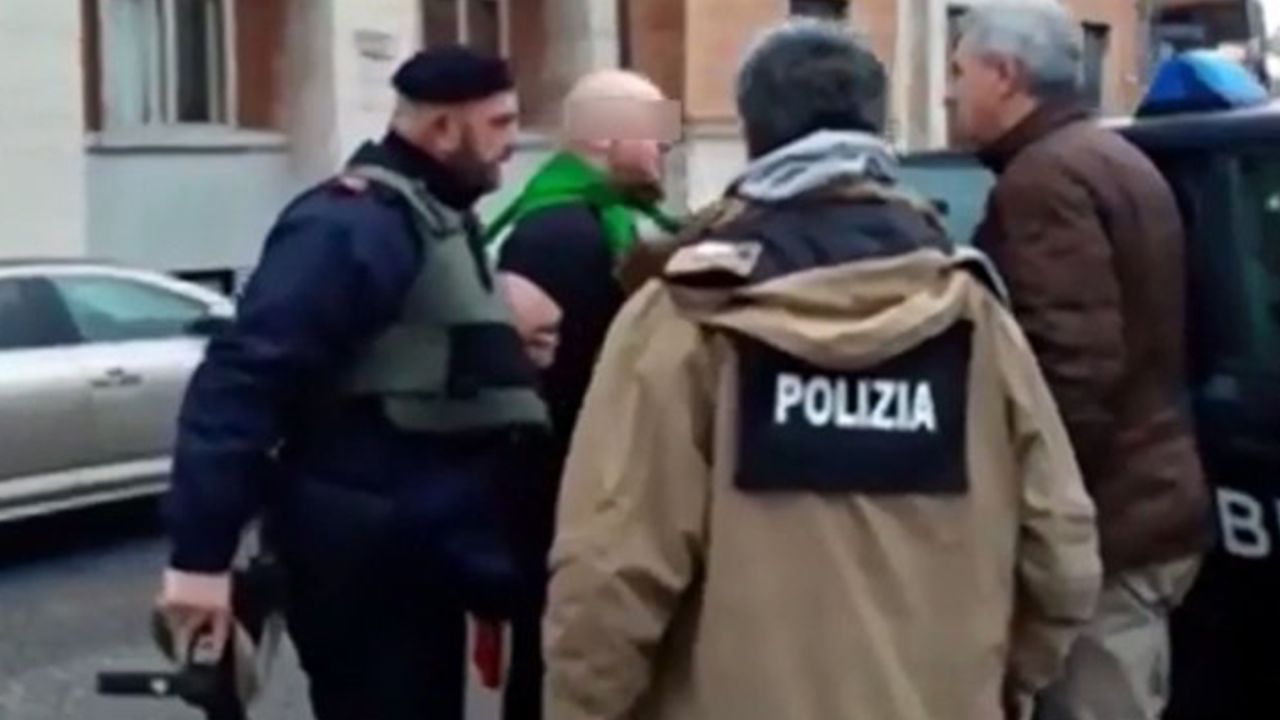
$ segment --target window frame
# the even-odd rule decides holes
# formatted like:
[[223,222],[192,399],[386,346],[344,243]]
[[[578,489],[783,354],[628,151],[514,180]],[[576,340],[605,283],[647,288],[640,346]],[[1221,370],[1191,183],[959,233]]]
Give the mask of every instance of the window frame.
[[473,2],[491,3],[495,6],[497,25],[495,30],[497,35],[497,52],[502,58],[510,58],[509,5],[509,0],[454,0],[461,4],[458,13],[459,25],[458,36],[464,43],[469,45],[472,41],[471,12]]
[[852,3],[848,0],[788,0],[787,8],[789,16],[798,17],[809,17],[827,20],[844,22],[848,20]]
[[1097,59],[1097,69],[1096,98],[1091,96],[1084,99],[1098,111],[1105,111],[1108,103],[1107,71],[1113,45],[1113,29],[1110,24],[1102,22],[1086,21],[1080,23],[1083,41],[1082,45],[1081,72],[1081,95],[1088,94],[1091,89],[1091,79],[1086,76],[1090,68],[1088,52],[1092,46],[1090,38],[1098,38],[1099,55]]
[[[504,58],[511,58],[510,19],[509,0],[443,0],[453,5],[455,24],[451,34],[451,41],[468,46],[472,45],[471,8],[473,2],[491,2],[497,10],[497,53]],[[426,11],[426,6],[442,0],[419,0],[419,9],[422,22],[420,44],[426,47],[430,46],[430,33],[428,29],[431,14]]]
[[[85,30],[97,34],[86,46],[97,53],[92,63],[86,62],[86,72],[96,72],[97,76],[89,101],[98,106],[87,111],[91,120],[85,143],[92,150],[133,150],[159,148],[192,148],[283,149],[288,142],[279,130],[244,127],[240,117],[240,60],[238,49],[237,0],[211,0],[217,8],[222,29],[220,51],[210,64],[210,75],[220,74],[219,83],[214,83],[219,120],[212,122],[187,122],[177,120],[179,93],[175,79],[178,66],[176,0],[144,0],[149,19],[158,22],[162,13],[164,19],[163,38],[154,38],[154,58],[149,64],[150,79],[146,89],[150,102],[161,110],[162,119],[119,123],[108,113],[107,98],[111,92],[113,65],[110,14],[113,4],[129,0],[89,0],[93,26]],[[170,49],[164,52],[159,46],[167,44]]]

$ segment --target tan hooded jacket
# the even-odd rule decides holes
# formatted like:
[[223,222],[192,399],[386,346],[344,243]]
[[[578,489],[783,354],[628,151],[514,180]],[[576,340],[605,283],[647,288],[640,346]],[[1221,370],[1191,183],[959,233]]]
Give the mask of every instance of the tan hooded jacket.
[[[610,333],[578,426],[564,478],[546,628],[546,716],[555,720],[619,720],[627,718],[758,720],[990,720],[1001,717],[1005,682],[1029,692],[1056,677],[1071,638],[1093,612],[1101,576],[1094,514],[1056,409],[1025,340],[1010,316],[978,277],[942,251],[925,249],[884,259],[845,263],[737,285],[700,282],[711,273],[749,279],[761,257],[753,243],[706,241],[683,248],[670,262],[665,282],[650,284],[629,302]],[[953,432],[952,419],[963,426],[945,489],[928,491],[927,454],[834,465],[836,485],[855,475],[870,491],[787,489],[793,478],[815,479],[814,466],[771,451],[770,425],[744,423],[743,348],[758,343],[836,374],[866,372],[941,339],[958,327],[971,328],[966,392],[892,404],[877,427],[869,401],[881,388],[814,395],[792,382],[773,419],[828,422],[822,432],[862,431],[813,450],[841,461],[840,453],[875,442],[866,429]],[[967,397],[949,417],[944,398]]]

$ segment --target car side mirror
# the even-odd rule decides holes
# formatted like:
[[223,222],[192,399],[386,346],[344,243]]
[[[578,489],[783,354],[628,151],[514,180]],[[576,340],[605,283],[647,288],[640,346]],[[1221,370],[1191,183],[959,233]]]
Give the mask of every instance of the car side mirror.
[[217,335],[230,326],[232,322],[230,318],[220,316],[211,314],[207,314],[195,319],[189,323],[186,328],[187,334],[195,336],[208,338]]

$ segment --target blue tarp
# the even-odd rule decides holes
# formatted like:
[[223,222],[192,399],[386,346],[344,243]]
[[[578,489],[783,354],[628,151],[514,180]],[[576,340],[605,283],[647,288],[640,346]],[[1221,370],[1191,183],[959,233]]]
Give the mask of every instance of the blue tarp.
[[1193,50],[1176,55],[1161,64],[1136,114],[1139,117],[1187,112],[1222,110],[1260,105],[1269,102],[1268,91],[1245,66],[1207,50]]

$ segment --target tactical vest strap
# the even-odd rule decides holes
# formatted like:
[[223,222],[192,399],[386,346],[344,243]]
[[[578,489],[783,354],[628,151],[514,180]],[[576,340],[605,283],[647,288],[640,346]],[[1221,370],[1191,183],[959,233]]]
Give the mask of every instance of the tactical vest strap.
[[344,174],[368,180],[384,186],[394,191],[409,203],[418,219],[425,222],[427,230],[434,233],[444,233],[454,229],[439,204],[430,195],[422,183],[408,178],[383,167],[374,165],[355,165],[345,169]]

